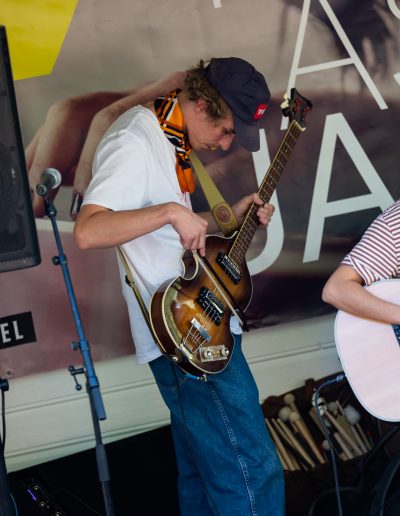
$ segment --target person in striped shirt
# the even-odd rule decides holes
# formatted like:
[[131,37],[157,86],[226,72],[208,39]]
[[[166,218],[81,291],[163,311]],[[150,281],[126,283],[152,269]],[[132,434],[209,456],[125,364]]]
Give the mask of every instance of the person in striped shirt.
[[400,324],[400,305],[385,301],[377,297],[362,287],[380,280],[400,277],[400,199],[379,215],[366,230],[361,239],[343,260],[325,284],[322,294],[323,300],[337,308],[359,317],[368,318],[391,324]]

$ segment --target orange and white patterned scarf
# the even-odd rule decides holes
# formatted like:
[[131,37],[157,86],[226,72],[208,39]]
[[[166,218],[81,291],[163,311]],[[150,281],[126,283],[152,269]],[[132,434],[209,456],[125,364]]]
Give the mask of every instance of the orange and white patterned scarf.
[[183,115],[179,105],[177,95],[180,90],[174,90],[165,97],[160,97],[155,100],[154,105],[156,114],[161,128],[168,139],[176,147],[176,171],[179,184],[182,192],[186,192],[193,193],[195,188],[194,178],[189,156],[192,149],[188,141],[187,136],[184,132],[183,127]]

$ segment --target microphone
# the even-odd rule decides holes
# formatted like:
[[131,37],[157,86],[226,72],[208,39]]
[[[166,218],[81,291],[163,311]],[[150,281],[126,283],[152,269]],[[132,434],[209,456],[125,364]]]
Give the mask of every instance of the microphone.
[[50,190],[58,187],[61,183],[62,178],[60,173],[57,169],[53,168],[46,168],[42,173],[40,179],[40,183],[36,187],[36,191],[39,196],[45,196]]

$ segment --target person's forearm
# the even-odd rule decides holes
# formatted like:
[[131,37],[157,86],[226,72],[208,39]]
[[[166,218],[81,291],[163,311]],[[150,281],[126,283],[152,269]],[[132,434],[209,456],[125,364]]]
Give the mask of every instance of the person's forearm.
[[175,208],[175,203],[167,203],[154,206],[135,210],[121,211],[114,211],[103,209],[91,213],[91,205],[84,206],[78,217],[74,227],[74,237],[79,249],[107,248],[117,246],[156,230],[171,222]]
[[375,320],[392,324],[400,324],[400,306],[390,302],[385,301],[377,297],[357,283],[353,281],[345,281],[344,283],[332,284],[328,282],[323,291],[323,300],[339,309],[354,315],[361,317]]

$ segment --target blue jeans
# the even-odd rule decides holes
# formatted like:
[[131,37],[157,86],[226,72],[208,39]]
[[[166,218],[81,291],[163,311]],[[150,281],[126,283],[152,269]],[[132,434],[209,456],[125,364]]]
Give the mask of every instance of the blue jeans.
[[258,389],[241,349],[241,337],[236,335],[235,348],[229,364],[221,373],[207,376],[207,381],[199,381],[187,375],[164,356],[152,361],[150,365],[163,398],[171,413],[171,425],[179,471],[178,484],[180,510],[182,516],[206,516],[211,515],[228,516],[284,516],[284,490],[283,471],[265,424],[259,401]]

